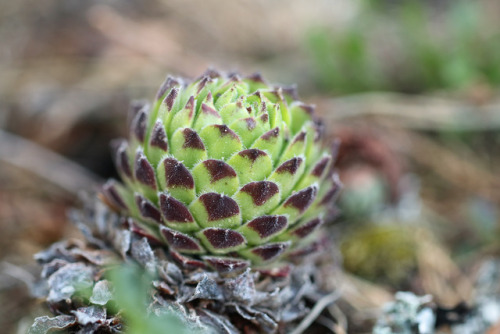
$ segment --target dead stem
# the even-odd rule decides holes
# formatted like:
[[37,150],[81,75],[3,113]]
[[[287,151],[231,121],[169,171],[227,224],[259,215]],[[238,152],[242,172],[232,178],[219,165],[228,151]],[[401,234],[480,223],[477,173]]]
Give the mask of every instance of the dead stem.
[[315,305],[309,314],[304,318],[296,329],[289,334],[300,334],[310,326],[316,319],[323,310],[340,297],[340,290],[337,290],[321,298]]

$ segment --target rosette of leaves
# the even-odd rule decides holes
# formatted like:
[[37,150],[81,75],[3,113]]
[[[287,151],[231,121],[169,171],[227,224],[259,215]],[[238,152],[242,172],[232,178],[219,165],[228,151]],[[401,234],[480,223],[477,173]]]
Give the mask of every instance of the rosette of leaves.
[[251,265],[261,266],[285,256],[292,257],[314,249],[319,238],[316,232],[329,213],[338,184],[331,172],[332,155],[321,146],[322,125],[314,116],[312,107],[297,100],[293,90],[269,86],[259,75],[241,79],[236,75],[225,77],[211,70],[188,86],[180,79],[168,78],[161,87],[153,104],[141,103],[133,105],[129,139],[116,142],[116,164],[123,182],[110,181],[104,186],[102,194],[105,201],[120,214],[133,218],[134,228],[154,237],[179,255],[222,272],[241,270]]
[[84,210],[75,210],[71,217],[85,236],[86,242],[64,241],[37,255],[37,260],[44,265],[37,295],[44,297],[57,316],[38,318],[31,330],[32,334],[60,329],[83,333],[127,331],[127,315],[139,313],[121,304],[107,273],[118,264],[130,262],[140,264],[151,283],[148,301],[139,306],[156,315],[179,313],[188,329],[226,333],[286,333],[297,327],[318,300],[334,290],[336,266],[332,257],[333,252],[321,225],[335,213],[333,203],[340,186],[332,167],[333,154],[322,147],[322,124],[315,118],[312,107],[297,100],[294,90],[269,85],[259,76],[241,78],[236,75],[224,76],[209,70],[200,78],[189,84],[180,79],[167,78],[153,103],[134,103],[130,111],[130,138],[114,142],[116,164],[122,181],[107,181],[98,197],[86,198]]

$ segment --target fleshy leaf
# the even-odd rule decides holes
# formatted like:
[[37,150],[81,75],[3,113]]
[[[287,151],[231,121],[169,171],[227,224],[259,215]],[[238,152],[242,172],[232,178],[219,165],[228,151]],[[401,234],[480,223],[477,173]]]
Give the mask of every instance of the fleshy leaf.
[[324,155],[321,159],[317,160],[317,162],[309,168],[302,180],[298,184],[295,188],[300,189],[304,188],[316,182],[318,182],[322,179],[330,165],[332,159],[330,155]]
[[167,135],[163,125],[160,121],[159,121],[154,124],[148,145],[147,151],[147,155],[150,161],[153,166],[157,166],[157,165],[160,160],[168,151],[168,144]]
[[189,168],[193,167],[198,162],[207,158],[207,153],[203,142],[197,132],[192,129],[188,128],[181,128],[174,132],[171,142],[171,152],[174,157],[180,161]]
[[314,185],[297,192],[293,194],[276,210],[275,209],[275,214],[288,215],[290,224],[293,224],[307,209],[313,202],[317,194],[317,187],[318,186]]
[[234,169],[239,177],[240,184],[244,185],[252,181],[260,181],[269,176],[272,171],[272,161],[269,155],[264,151],[256,149],[248,149],[239,152],[231,157],[228,162]]
[[195,189],[194,180],[191,174],[184,164],[183,164],[174,158],[170,157],[166,157],[158,166],[157,170],[158,180],[161,189],[167,190],[177,199],[188,205],[195,197]]
[[166,225],[182,232],[188,232],[195,231],[199,230],[199,225],[195,221],[188,208],[180,201],[175,198],[164,193],[159,195],[160,206],[160,210],[163,218],[166,223]]
[[280,159],[281,164],[282,163],[294,157],[303,156],[304,156],[306,149],[306,139],[307,135],[306,131],[299,131],[301,132],[297,133],[293,139],[290,144],[285,150]]
[[301,178],[305,168],[305,163],[303,157],[295,157],[287,161],[286,161],[279,166],[270,177],[269,180],[277,183],[279,186],[282,198],[286,198],[291,192],[295,185]]
[[250,261],[239,258],[223,257],[207,256],[203,256],[203,259],[212,267],[217,271],[222,274],[242,272],[244,270],[250,265]]
[[190,210],[198,224],[203,227],[235,228],[241,224],[241,218],[240,209],[236,201],[235,201],[230,197],[221,194],[211,192],[202,195],[190,205]]
[[179,111],[173,116],[169,126],[169,133],[174,133],[178,129],[187,127],[191,126],[192,122],[194,118],[195,109],[195,100],[194,96],[190,96],[184,108]]
[[138,188],[142,190],[146,197],[152,200],[156,200],[157,183],[154,168],[148,160],[146,156],[142,151],[137,151],[134,167],[134,172],[135,178],[137,181]]
[[251,248],[238,251],[238,253],[249,259],[254,263],[259,264],[264,262],[268,262],[276,259],[285,252],[286,249],[290,246],[290,242],[281,242],[277,243],[274,243],[258,246]]
[[202,243],[210,252],[218,254],[226,254],[232,251],[236,251],[246,246],[246,241],[243,235],[236,231],[231,229],[213,228],[206,228],[196,234],[199,239]]
[[238,229],[246,238],[249,244],[253,245],[257,245],[266,242],[286,229],[288,225],[288,219],[284,216],[261,216],[250,221]]
[[269,212],[279,204],[280,200],[280,194],[278,184],[268,181],[258,181],[249,183],[242,187],[235,196],[235,198],[239,204],[242,212],[242,216],[243,220],[248,220],[252,218]]
[[209,159],[202,162],[195,166],[192,171],[194,177],[196,181],[196,190],[197,194],[208,192],[214,192],[223,193],[231,196],[236,192],[239,186],[239,181],[235,170],[228,164],[220,160]]
[[284,138],[280,135],[281,131],[279,127],[277,127],[268,131],[262,135],[253,143],[252,148],[260,149],[267,152],[271,157],[274,164],[278,161],[282,149]]
[[208,155],[212,158],[225,160],[237,151],[241,150],[242,146],[241,142],[238,136],[235,132],[225,125],[214,124],[205,127],[200,133],[200,135],[207,150]]
[[168,245],[173,249],[183,253],[196,254],[204,253],[205,251],[196,239],[191,237],[188,235],[175,230],[164,226],[160,226],[160,230],[161,234]]

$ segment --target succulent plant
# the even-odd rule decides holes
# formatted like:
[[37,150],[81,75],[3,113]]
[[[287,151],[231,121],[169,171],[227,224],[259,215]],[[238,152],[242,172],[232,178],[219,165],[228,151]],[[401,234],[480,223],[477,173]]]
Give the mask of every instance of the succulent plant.
[[[169,308],[181,309],[192,323],[205,323],[222,333],[281,332],[288,330],[307,313],[307,304],[332,289],[332,282],[325,273],[333,267],[327,236],[321,230],[322,223],[335,213],[333,203],[340,186],[333,168],[333,153],[323,148],[321,122],[314,116],[313,107],[298,101],[294,89],[271,86],[258,75],[242,78],[237,75],[225,76],[210,70],[192,83],[170,77],[162,84],[153,103],[137,102],[131,106],[129,139],[113,142],[115,161],[122,182],[110,180],[103,186],[98,199],[86,200],[86,209],[73,213],[73,220],[79,225],[87,240],[86,244],[63,242],[38,255],[38,260],[46,266],[42,277],[48,286],[46,296],[52,308],[66,315],[79,307],[93,314],[92,295],[104,293],[98,289],[109,284],[105,278],[106,264],[132,260],[160,277],[152,282],[154,289],[150,309]],[[83,302],[67,294],[66,280],[70,280],[76,269],[88,278],[92,294]],[[73,316],[63,328],[87,327]],[[99,324],[110,330],[113,317],[105,313]],[[47,318],[35,328],[48,327]],[[109,261],[105,261],[110,249],[115,250]],[[98,305],[104,310],[107,301]],[[315,257],[311,254],[327,249]],[[98,261],[95,257],[95,251],[101,255]]]
[[235,75],[224,77],[214,71],[210,71],[189,85],[169,77],[161,87],[153,104],[139,103],[133,106],[129,141],[116,142],[116,164],[124,184],[109,180],[103,189],[104,200],[121,214],[133,218],[137,227],[156,237],[181,256],[194,256],[218,270],[230,270],[224,267],[244,268],[250,265],[262,265],[285,255],[293,256],[319,239],[313,234],[323,222],[325,213],[338,187],[330,171],[333,156],[321,146],[322,125],[313,115],[313,107],[296,100],[293,90],[271,87],[258,76],[241,79]]

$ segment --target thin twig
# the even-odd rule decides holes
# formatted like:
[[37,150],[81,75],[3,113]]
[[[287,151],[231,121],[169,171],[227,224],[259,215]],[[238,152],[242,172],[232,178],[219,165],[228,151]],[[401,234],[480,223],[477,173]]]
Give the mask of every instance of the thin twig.
[[335,304],[328,306],[328,309],[330,313],[336,320],[337,324],[336,329],[336,333],[340,334],[344,334],[347,333],[348,323],[347,319],[345,315],[339,307]]
[[56,153],[40,146],[35,143],[10,133],[0,130],[0,160],[33,173],[72,194],[76,194],[82,190],[89,190],[102,182],[99,177],[86,169]]
[[324,309],[329,305],[339,298],[341,294],[339,289],[325,296],[318,301],[313,308],[309,314],[304,318],[296,329],[289,334],[300,334],[310,326]]

